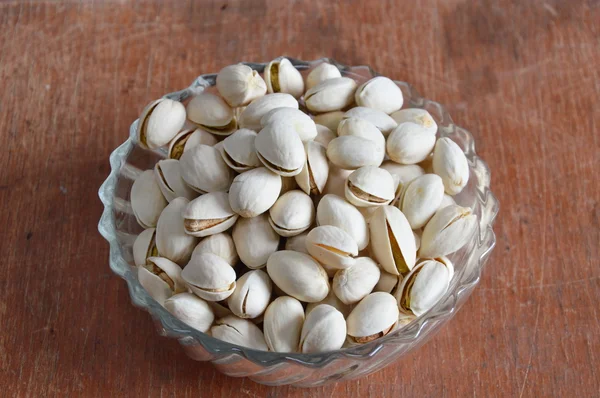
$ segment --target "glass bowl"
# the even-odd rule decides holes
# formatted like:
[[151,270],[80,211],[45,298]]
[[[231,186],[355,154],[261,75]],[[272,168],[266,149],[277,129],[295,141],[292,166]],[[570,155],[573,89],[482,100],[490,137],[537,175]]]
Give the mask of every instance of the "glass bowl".
[[[132,244],[142,229],[136,222],[129,200],[132,183],[141,171],[152,168],[157,161],[166,156],[165,150],[149,151],[138,146],[135,133],[138,119],[131,124],[129,138],[110,155],[111,173],[99,189],[99,196],[104,205],[104,211],[98,226],[100,232],[110,244],[109,264],[112,271],[126,281],[132,303],[150,313],[160,335],[177,339],[188,356],[195,360],[212,362],[218,370],[229,376],[247,377],[256,382],[268,385],[320,386],[331,382],[361,377],[381,369],[425,343],[457,312],[479,282],[483,267],[497,241],[491,226],[498,211],[497,200],[490,190],[490,171],[486,163],[476,155],[474,139],[468,131],[456,125],[441,104],[421,97],[409,83],[396,81],[404,95],[404,108],[425,108],[438,123],[438,136],[449,137],[463,149],[469,162],[470,178],[467,187],[455,198],[458,204],[471,207],[479,219],[479,230],[468,244],[450,257],[455,267],[455,275],[445,296],[430,310],[407,326],[384,337],[363,345],[319,354],[282,353],[259,351],[224,342],[194,329],[174,317],[148,295],[139,282],[133,265]],[[337,66],[343,75],[355,79],[359,84],[377,75],[372,69],[366,66],[345,66],[326,58],[313,61],[304,61],[288,58],[304,76],[319,63],[328,62]],[[189,87],[164,96],[175,100],[184,101],[206,89],[214,90],[216,74],[206,74],[198,77]],[[245,63],[250,67],[262,73],[267,63]]]

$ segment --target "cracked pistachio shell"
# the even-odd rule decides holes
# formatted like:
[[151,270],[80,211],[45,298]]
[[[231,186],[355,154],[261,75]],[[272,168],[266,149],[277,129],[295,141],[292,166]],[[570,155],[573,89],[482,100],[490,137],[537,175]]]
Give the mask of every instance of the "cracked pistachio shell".
[[181,155],[186,151],[197,145],[204,145],[213,146],[218,143],[214,135],[209,132],[199,128],[191,129],[187,129],[182,131],[170,142],[168,152],[168,158],[173,159],[180,159]]
[[297,251],[302,253],[309,254],[306,248],[306,238],[308,234],[308,231],[302,232],[304,233],[287,238],[285,245],[285,250]]
[[282,185],[282,180],[280,176],[263,167],[259,167],[237,175],[233,181],[229,190],[229,202],[233,211],[246,218],[250,218],[255,217],[269,210],[278,198]]
[[304,98],[307,107],[310,111],[318,113],[336,111],[345,108],[353,103],[354,99],[354,95],[357,85],[353,79],[345,77],[339,77],[326,80],[311,88],[305,93]]
[[190,201],[185,198],[180,197],[171,201],[161,214],[157,224],[155,241],[157,249],[161,256],[165,257],[181,265],[185,264],[191,256],[191,254],[198,241],[196,237],[191,236],[186,233],[184,227],[184,220],[182,214],[183,210]]
[[345,319],[349,315],[353,307],[352,305],[348,305],[342,302],[337,296],[332,288],[326,298],[318,302],[312,303],[307,303],[305,314],[307,315],[316,307],[322,304],[326,304],[332,306],[342,313]]
[[225,139],[220,149],[220,152],[223,159],[228,166],[237,172],[241,173],[261,165],[255,150],[255,141],[257,133],[252,130],[246,129],[240,129]]
[[348,136],[354,136],[368,139],[374,142],[380,150],[379,153],[380,158],[377,163],[382,164],[385,154],[385,149],[386,143],[385,138],[379,129],[371,123],[363,119],[355,118],[349,118],[341,120],[337,132],[339,137]]
[[248,66],[240,63],[241,64],[230,65],[223,68],[218,74],[216,80],[216,86],[219,93],[228,104],[230,106],[234,108],[246,105],[257,98],[264,96],[267,90],[267,85],[259,73]]
[[379,280],[373,289],[374,292],[380,292],[391,293],[398,284],[399,278],[403,278],[401,276],[382,271],[381,272]]
[[337,134],[327,127],[323,125],[317,124],[316,125],[317,134],[313,141],[323,145],[326,149],[329,144],[333,139],[337,138]]
[[439,208],[444,194],[444,186],[440,177],[434,174],[426,174],[416,178],[405,187],[398,202],[398,207],[406,217],[410,224],[412,229],[418,229],[423,227]]
[[300,73],[287,58],[272,60],[264,69],[264,76],[267,87],[268,93],[287,93],[298,99],[304,93],[304,83],[302,75]]
[[363,107],[355,107],[347,111],[344,115],[343,119],[355,118],[362,119],[369,122],[377,127],[386,138],[391,132],[391,131],[397,127],[397,123],[390,116],[383,112],[377,109]]
[[300,173],[306,160],[306,155],[302,141],[298,135],[291,131],[290,124],[285,121],[279,120],[275,120],[262,129],[256,138],[255,143],[256,151],[261,162],[269,169],[275,173],[285,177],[295,176]]
[[307,90],[312,88],[316,86],[322,82],[329,79],[338,78],[342,77],[339,69],[335,66],[326,62],[323,62],[314,68],[308,75],[306,79],[306,86]]
[[311,256],[312,256],[321,263],[337,269],[343,269],[352,266],[355,262],[355,258],[358,254],[358,247],[354,238],[342,229],[335,226],[328,225],[317,227],[311,230],[308,235],[306,241],[307,249]]
[[230,135],[237,127],[237,122],[232,109],[222,98],[214,94],[205,91],[191,99],[186,108],[188,119],[193,123],[209,131],[214,134],[221,135]]
[[371,108],[380,110],[388,115],[400,109],[403,104],[403,95],[399,86],[390,79],[382,76],[378,76],[371,79],[364,83],[356,90],[355,97],[356,104],[359,106]]
[[346,336],[346,322],[342,313],[332,306],[326,304],[322,304],[315,307],[311,312],[307,314],[302,328],[299,346],[299,351],[303,353],[316,353],[340,349],[344,343]]
[[313,222],[315,217],[315,210],[314,205],[310,196],[299,190],[292,190],[281,196],[269,210],[269,222],[271,226],[280,236],[287,237],[298,235],[308,229]]
[[227,262],[217,255],[210,253],[203,253],[192,258],[182,272],[181,275],[186,284],[194,294],[208,301],[220,301],[229,297],[234,291],[236,287],[236,274],[233,268]]
[[300,173],[295,176],[295,179],[298,185],[306,194],[319,195],[324,191],[329,174],[329,165],[325,147],[317,142],[310,141],[305,143],[306,160]]
[[318,125],[322,125],[328,128],[333,132],[337,132],[337,128],[345,113],[342,111],[333,111],[331,112],[323,113],[313,116],[313,121]]
[[409,122],[406,122],[398,125],[388,137],[386,145],[386,152],[390,159],[401,164],[415,164],[421,162],[426,159],[433,150],[436,140],[436,136],[431,134],[423,127],[417,124]]
[[158,256],[158,254],[155,243],[155,236],[156,232],[155,228],[146,229],[139,234],[134,242],[132,251],[135,265],[140,266],[146,264],[149,257],[154,257]]
[[419,250],[419,256],[425,258],[434,258],[444,256],[452,253],[458,250],[466,244],[471,238],[477,226],[477,217],[470,208],[456,205],[450,205],[436,212],[424,228],[421,238],[421,247]]
[[210,328],[214,320],[214,314],[207,302],[191,293],[183,292],[172,296],[164,302],[164,307],[173,315],[178,319],[190,326],[202,332],[206,333]]
[[266,351],[268,350],[263,333],[258,326],[249,320],[240,318],[233,315],[230,315],[217,320],[210,330],[210,334],[216,338],[230,343],[246,347],[253,349]]
[[410,273],[403,279],[402,283],[395,294],[399,308],[404,313],[419,316],[423,314],[433,307],[446,292],[449,286],[450,276],[448,268],[443,264],[434,260],[426,260],[416,265]]
[[383,292],[376,292],[368,295],[359,302],[347,318],[347,328],[348,338],[352,343],[363,344],[384,336],[393,330],[398,320],[399,315],[399,311],[396,300],[391,294]]
[[322,197],[317,207],[316,218],[318,225],[331,225],[340,228],[349,234],[356,241],[359,251],[364,249],[368,246],[369,240],[369,233],[367,223],[364,217],[358,209],[341,197],[333,194],[328,194]]
[[365,166],[358,169],[349,175],[345,187],[345,196],[348,201],[356,206],[361,207],[379,206],[386,205],[394,199],[394,182],[393,178],[389,172],[383,169],[373,166]]
[[433,154],[433,159],[432,164],[434,172],[442,178],[446,194],[455,195],[461,192],[468,182],[469,176],[469,167],[467,159],[463,151],[455,142],[448,138],[444,137],[439,139],[436,144]]
[[317,261],[307,254],[292,251],[285,250],[272,253],[267,262],[267,271],[273,282],[285,293],[303,302],[317,302],[322,300],[326,297],[330,290],[329,279],[325,271]]
[[347,178],[354,170],[349,170],[340,168],[330,163],[330,171],[325,188],[323,194],[333,194],[341,197],[345,197],[345,186]]
[[202,193],[224,191],[228,190],[233,180],[234,174],[224,161],[217,146],[197,145],[182,155],[180,159],[180,164],[182,177],[186,184],[196,191]]
[[216,233],[218,234],[211,235],[200,241],[192,253],[192,257],[196,256],[203,253],[211,253],[217,255],[225,260],[230,266],[235,266],[239,260],[239,257],[232,237],[226,233]]
[[253,269],[262,268],[266,263],[271,254],[278,250],[280,239],[279,235],[274,231],[269,223],[267,214],[262,214],[252,218],[240,218],[233,229],[232,237],[240,259],[248,268]]
[[184,224],[185,232],[193,236],[203,237],[223,232],[231,227],[237,220],[239,215],[233,211],[229,205],[228,193],[224,192],[214,192],[205,194],[189,202],[183,211]]
[[144,265],[139,267],[138,272],[138,276],[140,283],[154,299],[162,305],[166,299],[170,297],[174,294],[180,293],[185,291],[185,284],[181,277],[181,268],[173,262],[165,258],[159,257],[150,257]]
[[268,94],[253,101],[244,109],[240,116],[239,123],[239,128],[245,128],[257,131],[261,130],[261,118],[273,109],[281,107],[289,107],[297,109],[299,108],[298,102],[292,95],[285,93],[275,93],[273,94]]
[[185,183],[181,175],[181,168],[178,160],[174,159],[165,159],[157,162],[154,168],[155,177],[159,187],[163,195],[169,202],[178,197],[184,197],[190,200],[195,198],[199,195]]
[[317,135],[317,129],[314,121],[308,115],[296,108],[284,107],[280,107],[271,110],[261,118],[261,125],[263,128],[272,123],[284,123],[287,125],[286,130],[296,132],[299,137],[304,143],[313,140]]
[[186,121],[186,109],[180,102],[165,98],[161,98],[148,104],[141,114],[137,128],[137,136],[139,145],[144,148],[155,149],[166,145],[175,137]]
[[241,276],[236,282],[236,288],[232,295],[227,300],[228,305],[233,314],[241,318],[256,318],[264,312],[269,304],[272,290],[272,285],[269,277],[263,270],[252,270]]
[[371,235],[371,251],[379,263],[386,272],[396,275],[408,273],[414,267],[416,260],[416,249],[414,236],[409,223],[405,216],[398,208],[391,206],[382,206],[376,210],[369,226]]
[[356,136],[342,136],[334,139],[330,142],[327,148],[327,157],[336,166],[343,169],[355,170],[364,166],[378,166],[381,164],[385,154],[385,149],[372,140]]
[[376,263],[370,257],[359,257],[351,267],[340,270],[336,273],[333,279],[332,288],[337,297],[345,304],[353,304],[359,301],[372,292],[380,277],[380,271]]
[[279,352],[297,352],[302,328],[305,318],[303,305],[297,299],[287,296],[282,296],[274,300],[266,309],[264,319],[263,326],[266,343],[270,351]]
[[137,221],[142,227],[147,228],[155,227],[161,213],[168,203],[162,193],[154,174],[153,170],[145,170],[135,180],[131,188],[130,199],[132,209]]
[[387,170],[391,174],[394,179],[396,196],[393,205],[399,198],[399,196],[405,186],[406,185],[416,178],[425,174],[425,171],[418,165],[402,165],[389,160],[382,163],[381,168]]
[[428,132],[434,135],[437,133],[437,125],[435,121],[431,115],[426,109],[413,108],[403,109],[395,112],[390,115],[393,119],[398,125],[407,122],[415,123],[421,126]]

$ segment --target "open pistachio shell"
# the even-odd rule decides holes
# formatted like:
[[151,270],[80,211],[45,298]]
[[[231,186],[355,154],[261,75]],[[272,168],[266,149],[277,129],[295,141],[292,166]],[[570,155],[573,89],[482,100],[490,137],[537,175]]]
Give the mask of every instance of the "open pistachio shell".
[[287,296],[282,296],[274,300],[267,308],[265,312],[263,326],[266,343],[270,351],[281,352],[297,352],[299,343],[301,332],[305,317],[303,305],[297,299]]
[[399,312],[396,300],[391,294],[383,292],[376,292],[368,295],[359,302],[347,318],[347,327],[348,339],[355,344],[364,344],[384,336],[392,331],[398,320]]
[[360,106],[352,108],[345,113],[343,119],[354,118],[364,119],[377,127],[386,138],[397,125],[397,122],[384,112],[377,109],[369,108]]
[[317,207],[316,218],[318,225],[332,225],[342,229],[354,238],[357,244],[359,251],[364,249],[368,246],[369,240],[369,232],[367,223],[364,217],[359,210],[340,196],[328,194],[322,197]]
[[281,237],[274,231],[269,223],[267,214],[262,214],[252,218],[240,218],[234,226],[232,235],[234,243],[241,261],[250,269],[255,269],[264,267],[271,254],[277,251]]
[[448,138],[444,137],[439,139],[435,146],[432,163],[434,172],[441,177],[445,188],[445,192],[450,195],[455,195],[461,192],[468,183],[469,175],[469,167],[467,159],[463,151],[455,142]]
[[359,301],[372,292],[380,277],[380,271],[376,263],[370,257],[359,257],[351,267],[340,270],[336,273],[333,279],[332,288],[338,298],[345,304],[353,304]]
[[271,226],[280,236],[287,237],[298,235],[308,229],[313,222],[315,217],[315,209],[311,197],[299,190],[292,190],[281,196],[269,210],[269,222]]
[[421,246],[419,250],[419,257],[426,258],[434,258],[444,256],[452,253],[458,250],[466,244],[471,238],[477,227],[477,216],[473,214],[471,208],[455,205],[451,205],[437,211],[424,228],[421,238]]
[[232,210],[229,204],[228,194],[225,192],[214,192],[205,194],[189,202],[183,211],[184,223],[185,232],[193,236],[203,237],[223,232],[231,227],[237,220],[239,215]]
[[436,136],[429,133],[423,126],[410,122],[406,122],[398,125],[390,134],[387,139],[386,146],[386,152],[390,159],[401,164],[415,164],[421,162],[426,159],[433,149],[436,141]]
[[285,177],[295,176],[300,173],[306,160],[306,155],[302,141],[298,135],[291,131],[290,124],[285,121],[275,120],[261,130],[255,140],[255,145],[258,157],[265,166],[275,173]]
[[273,94],[268,94],[253,101],[244,109],[240,116],[239,123],[239,128],[245,128],[257,131],[261,130],[261,118],[273,109],[281,107],[290,107],[298,109],[298,102],[292,95],[285,93],[275,93]]
[[181,175],[181,168],[178,160],[174,159],[164,159],[157,162],[154,168],[155,177],[159,187],[163,195],[169,202],[178,197],[184,197],[190,200],[195,198],[199,195],[185,183]]
[[358,169],[349,175],[345,187],[345,196],[348,201],[356,206],[361,207],[381,206],[386,205],[394,199],[394,182],[393,178],[389,172],[383,169],[373,166],[365,166]]
[[403,104],[403,95],[400,87],[389,78],[381,76],[377,76],[364,83],[356,89],[355,98],[356,104],[360,106],[377,109],[387,114],[393,113],[401,108]]
[[321,263],[326,264],[331,267],[339,269],[343,269],[352,266],[355,262],[355,258],[358,254],[358,247],[354,238],[342,229],[335,226],[327,225],[317,227],[311,230],[308,235],[306,241],[307,249],[310,254]]
[[315,67],[308,75],[306,79],[306,88],[309,89],[328,79],[337,78],[341,77],[341,73],[339,69],[335,66],[326,62],[324,62]]
[[220,301],[225,299],[233,293],[236,287],[236,275],[234,269],[220,257],[211,253],[203,253],[193,257],[181,273],[181,276],[193,293],[205,300],[212,301]]
[[210,334],[216,338],[231,343],[257,350],[267,351],[268,350],[263,333],[258,326],[249,320],[240,318],[233,315],[230,315],[217,320],[210,330]]
[[418,108],[410,108],[408,109],[403,109],[395,112],[390,115],[391,117],[398,125],[407,122],[415,123],[423,127],[428,132],[435,136],[438,126],[433,118],[427,110]]
[[191,293],[185,292],[171,296],[171,297],[164,301],[164,307],[177,318],[188,325],[202,332],[207,332],[210,328],[214,319],[214,314],[207,302]]
[[317,129],[313,120],[306,114],[297,108],[287,107],[280,107],[271,110],[261,118],[261,125],[264,129],[268,124],[278,122],[285,122],[288,126],[288,131],[292,131],[296,132],[300,139],[304,142],[308,142],[314,139],[317,135]]
[[225,260],[230,266],[234,266],[239,262],[239,257],[232,238],[228,233],[218,233],[209,236],[200,241],[192,253],[192,257],[204,253],[211,253],[217,255]]
[[352,104],[354,100],[354,95],[357,85],[353,79],[346,77],[340,77],[325,80],[305,92],[304,98],[307,108],[312,112],[322,113],[340,110]]
[[246,273],[236,281],[236,288],[232,295],[228,297],[227,302],[230,309],[235,315],[241,318],[256,318],[264,312],[269,304],[272,290],[272,285],[269,277],[263,270],[253,270]]
[[299,71],[293,66],[289,60],[285,58],[281,58],[272,61],[265,67],[264,76],[267,87],[268,93],[288,93],[298,99],[304,92],[304,83],[303,78]]
[[142,227],[147,228],[155,227],[161,213],[168,203],[162,193],[154,174],[153,170],[146,170],[139,175],[134,182],[131,189],[130,198],[132,209],[137,221]]
[[194,248],[198,242],[197,238],[189,235],[185,232],[184,225],[184,220],[182,214],[183,210],[189,202],[186,198],[176,198],[170,202],[161,214],[156,227],[156,247],[161,256],[165,257],[183,266],[189,259]]
[[398,202],[398,207],[406,217],[410,224],[412,229],[418,229],[423,227],[439,208],[444,194],[444,186],[442,180],[438,175],[432,174],[426,174],[416,178],[405,187]]
[[324,191],[329,174],[329,165],[326,154],[326,150],[324,146],[314,141],[310,141],[304,144],[307,157],[306,161],[300,173],[295,176],[295,179],[298,185],[306,194],[319,195]]
[[257,98],[264,96],[268,87],[265,82],[258,72],[246,65],[239,63],[240,64],[231,65],[224,67],[218,74],[216,80],[216,86],[219,93],[231,107],[237,107],[244,106]]
[[187,151],[180,157],[180,164],[182,177],[186,184],[196,191],[202,193],[222,191],[228,190],[233,180],[234,174],[224,161],[217,146],[198,145]]
[[141,266],[147,263],[147,259],[150,257],[155,257],[159,255],[156,248],[155,239],[156,232],[155,228],[150,228],[146,229],[140,233],[134,242],[133,247],[133,252],[134,262],[136,266]]
[[322,304],[315,307],[306,317],[302,329],[299,347],[300,352],[309,354],[340,349],[344,343],[346,335],[346,322],[341,312],[329,305]]
[[255,150],[255,141],[257,133],[252,130],[246,129],[241,129],[224,139],[220,152],[226,164],[235,171],[241,173],[261,165]]
[[184,124],[186,119],[186,112],[185,108],[180,102],[165,98],[161,98],[148,104],[141,114],[137,128],[137,133],[138,143],[144,148],[155,149],[168,144],[177,134]]
[[234,211],[244,218],[250,218],[255,217],[269,210],[278,198],[282,185],[282,178],[277,174],[264,167],[258,167],[236,176],[231,185],[229,192],[229,202],[232,209]]
[[151,257],[147,259],[147,263],[139,267],[138,275],[140,282],[150,295],[162,305],[166,299],[170,297],[174,294],[180,293],[185,291],[185,284],[181,277],[181,268],[173,262],[165,258],[159,257]]
[[412,314],[419,316],[423,314],[433,307],[446,292],[448,288],[450,279],[450,273],[448,267],[440,262],[433,260],[426,260],[416,265],[410,273],[403,279],[402,283],[395,294],[399,308],[403,313]]
[[204,92],[192,98],[186,108],[188,119],[195,124],[209,131],[214,134],[221,135],[228,135],[237,129],[237,123],[232,108],[220,97],[214,94],[207,92]]
[[181,155],[186,151],[197,145],[204,145],[213,146],[217,143],[217,139],[209,132],[199,128],[192,128],[190,129],[186,129],[177,134],[174,139],[170,142],[168,150],[168,158],[173,159],[180,159]]

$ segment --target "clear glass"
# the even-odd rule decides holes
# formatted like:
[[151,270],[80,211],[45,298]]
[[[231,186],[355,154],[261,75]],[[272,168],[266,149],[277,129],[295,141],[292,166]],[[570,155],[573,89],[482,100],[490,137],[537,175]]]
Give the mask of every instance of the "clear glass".
[[[455,125],[442,105],[422,97],[408,83],[396,81],[405,96],[404,108],[423,108],[429,111],[438,124],[438,136],[451,138],[464,150],[470,165],[469,185],[455,198],[459,204],[472,207],[479,220],[479,230],[471,242],[458,252],[450,256],[456,271],[447,294],[430,310],[407,326],[373,342],[355,347],[317,354],[279,353],[258,351],[220,341],[190,327],[174,317],[147,294],[138,281],[133,264],[132,245],[136,237],[142,230],[133,215],[129,199],[132,182],[140,172],[151,167],[167,153],[163,150],[149,151],[137,146],[135,133],[138,120],[132,122],[129,138],[110,155],[111,173],[98,191],[105,208],[99,224],[99,231],[110,244],[109,264],[112,271],[127,282],[132,304],[149,312],[160,335],[178,339],[188,356],[199,361],[210,361],[222,372],[230,376],[247,377],[256,382],[268,385],[292,385],[305,387],[320,386],[334,381],[358,378],[379,370],[420,346],[435,334],[459,309],[479,282],[483,267],[496,242],[492,226],[498,211],[498,202],[490,190],[490,171],[486,163],[476,155],[474,139],[468,131]],[[288,58],[303,75],[322,62],[328,62],[337,66],[343,75],[355,79],[359,84],[378,74],[366,66],[345,66],[326,58],[308,62]],[[184,101],[206,89],[214,90],[216,74],[206,74],[198,77],[188,88],[164,96],[175,100]],[[245,63],[262,74],[267,63]]]

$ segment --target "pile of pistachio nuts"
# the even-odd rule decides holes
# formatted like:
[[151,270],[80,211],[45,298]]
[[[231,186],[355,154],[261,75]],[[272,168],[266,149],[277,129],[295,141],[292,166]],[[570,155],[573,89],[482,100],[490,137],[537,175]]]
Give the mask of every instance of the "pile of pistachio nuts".
[[310,353],[321,352],[367,343],[403,327],[429,310],[447,292],[455,270],[447,256],[471,241],[478,221],[470,208],[458,206],[453,198],[466,186],[469,178],[469,165],[461,148],[449,138],[437,138],[437,124],[425,109],[403,108],[403,91],[391,80],[381,75],[361,83],[343,76],[335,65],[320,63],[304,77],[286,58],[278,58],[267,65],[262,74],[243,64],[227,66],[218,73],[216,85],[181,103],[164,97],[147,105],[138,122],[138,144],[147,149],[167,148],[167,157],[136,177],[130,195],[132,210],[143,229],[133,244],[133,256],[141,285],[164,308],[191,327],[225,341],[259,350]]

